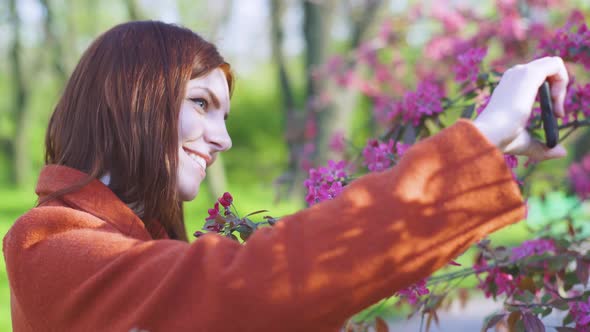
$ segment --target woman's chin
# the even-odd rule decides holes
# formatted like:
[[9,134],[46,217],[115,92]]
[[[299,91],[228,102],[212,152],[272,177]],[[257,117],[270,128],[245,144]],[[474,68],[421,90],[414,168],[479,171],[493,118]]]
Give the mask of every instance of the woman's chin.
[[199,192],[199,188],[198,186],[195,188],[180,188],[179,191],[179,196],[180,200],[186,202],[194,200],[197,196]]

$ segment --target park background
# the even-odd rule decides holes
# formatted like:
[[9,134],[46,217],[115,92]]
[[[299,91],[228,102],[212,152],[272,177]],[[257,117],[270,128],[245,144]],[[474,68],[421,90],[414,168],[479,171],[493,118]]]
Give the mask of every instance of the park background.
[[[234,195],[238,209],[245,212],[268,208],[273,216],[281,216],[305,207],[302,179],[306,176],[297,170],[297,158],[306,129],[302,116],[315,92],[311,76],[313,68],[322,64],[333,54],[345,54],[376,33],[384,18],[402,16],[418,1],[336,0],[169,0],[0,0],[0,233],[2,237],[17,218],[36,204],[34,189],[43,161],[45,131],[49,118],[67,79],[83,51],[99,34],[119,23],[131,20],[150,19],[181,24],[192,29],[217,45],[221,53],[232,66],[237,79],[228,126],[234,147],[224,155],[208,175],[206,188],[196,200],[185,205],[185,218],[189,234],[201,228],[209,208],[221,192],[229,191]],[[343,94],[339,107],[347,110],[342,113],[335,112],[320,123],[325,126],[346,125],[346,131],[352,142],[362,146],[369,136],[370,103],[360,95]],[[408,55],[420,62],[422,44],[439,28],[436,24],[404,21],[408,45],[416,51]],[[0,266],[0,331],[11,331],[8,281],[3,260]],[[507,245],[514,245],[529,237],[525,225],[519,224],[495,234],[494,238]],[[479,11],[493,11],[496,0],[474,1],[443,1],[454,6],[470,6]],[[542,171],[563,177],[569,160],[547,162]],[[590,4],[581,1],[566,1],[568,5],[589,13]],[[558,205],[571,199],[566,193],[550,193]],[[420,1],[427,8],[438,1]],[[412,81],[411,76],[398,79]]]

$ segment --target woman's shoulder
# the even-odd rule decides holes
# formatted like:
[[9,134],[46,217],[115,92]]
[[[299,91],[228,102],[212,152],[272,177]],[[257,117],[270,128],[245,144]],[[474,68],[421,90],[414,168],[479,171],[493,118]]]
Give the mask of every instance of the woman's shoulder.
[[85,229],[120,233],[117,229],[111,226],[105,221],[89,213],[65,206],[42,206],[33,208],[18,218],[9,230],[3,240],[3,248],[6,248],[9,243],[14,246],[25,248],[31,247],[37,243],[55,235],[76,230]]

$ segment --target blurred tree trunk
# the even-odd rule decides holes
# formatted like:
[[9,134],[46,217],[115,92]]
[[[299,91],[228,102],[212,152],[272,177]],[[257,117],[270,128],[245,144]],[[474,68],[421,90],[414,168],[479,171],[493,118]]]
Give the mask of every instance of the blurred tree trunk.
[[44,31],[45,39],[44,37],[45,49],[49,51],[51,67],[54,73],[60,87],[63,87],[68,77],[66,70],[65,60],[63,46],[60,42],[53,8],[48,0],[40,0],[40,3],[45,10],[45,16],[43,22]]
[[14,185],[21,186],[25,184],[31,169],[31,162],[29,156],[27,143],[28,131],[28,125],[30,121],[30,114],[28,106],[29,96],[22,67],[21,21],[16,6],[16,0],[9,0],[10,19],[13,39],[10,48],[10,58],[13,83],[13,105],[12,116],[15,126],[14,138],[6,149],[8,157],[12,162],[11,175],[9,178]]
[[[332,80],[325,88],[327,93],[332,96],[333,106],[324,117],[324,121],[318,126],[321,128],[317,154],[319,158],[315,161],[324,164],[328,159],[339,160],[344,156],[340,153],[329,149],[329,142],[331,137],[338,132],[344,135],[344,137],[350,137],[354,113],[357,108],[360,96],[360,92],[356,89],[337,87]],[[384,0],[366,0],[364,6],[361,7],[357,16],[351,8],[349,16],[352,23],[352,32],[350,41],[348,47],[350,51],[357,49],[364,38],[368,29],[374,21],[379,8],[383,5]]]
[[[326,78],[313,75],[315,69],[325,63],[329,49],[329,35],[336,2],[332,0],[322,2],[307,0],[303,1],[304,20],[303,25],[303,35],[305,42],[305,64],[306,90],[305,99],[308,101],[325,93],[331,94],[335,104],[329,107],[315,108],[308,103],[303,110],[297,111],[281,45],[283,41],[283,32],[280,24],[284,9],[284,1],[276,0],[271,0],[271,42],[273,59],[278,68],[278,78],[281,88],[283,108],[285,115],[285,135],[290,154],[287,172],[279,180],[279,184],[286,184],[288,193],[301,197],[300,192],[293,192],[294,188],[304,189],[301,184],[305,175],[299,169],[304,143],[310,138],[305,136],[305,128],[308,121],[316,122],[317,134],[315,138],[316,148],[314,156],[314,163],[324,163],[326,159],[340,157],[331,153],[328,148],[329,139],[334,132],[340,131],[347,135],[350,131],[353,117],[359,95],[357,91],[338,88]],[[384,2],[380,0],[366,0],[362,6],[357,6],[359,14],[354,17],[353,10],[350,11],[352,30],[348,49],[353,50],[358,47],[375,17],[378,10]]]
[[[215,200],[225,192],[228,190],[227,185],[227,179],[225,166],[223,157],[220,153],[216,160],[216,162],[207,169],[207,175],[206,179],[208,186],[211,199]],[[215,38],[218,34],[220,30],[227,21],[230,16],[231,10],[233,6],[233,0],[218,0],[217,6],[215,10],[208,15],[209,28],[210,38]]]
[[276,66],[280,89],[281,99],[284,116],[283,119],[284,136],[285,142],[288,148],[289,156],[287,170],[277,181],[277,199],[281,199],[284,194],[298,197],[302,197],[303,191],[299,186],[295,186],[301,176],[298,165],[299,157],[302,151],[304,142],[304,123],[305,113],[296,106],[293,88],[291,82],[287,68],[286,60],[283,51],[282,46],[284,39],[284,33],[281,22],[286,9],[286,5],[285,1],[279,0],[270,0],[271,29],[270,41],[272,53],[272,60]]
[[[308,104],[301,110],[297,110],[294,99],[293,91],[286,68],[286,62],[282,51],[283,33],[281,25],[281,20],[284,9],[284,2],[279,0],[271,0],[271,42],[273,53],[273,58],[278,67],[278,76],[281,88],[285,126],[285,137],[289,150],[289,161],[287,171],[277,181],[279,188],[286,186],[285,195],[303,198],[304,189],[302,184],[305,176],[300,168],[300,162],[306,140],[306,122],[311,121],[322,121],[317,119],[323,116],[322,112],[311,108]],[[320,2],[308,0],[302,1],[303,9],[303,35],[305,43],[304,57],[305,61],[304,71],[306,79],[305,96],[306,102],[310,97],[318,95],[323,88],[323,81],[313,79],[313,71],[320,65],[325,62],[329,45],[328,40],[335,0],[328,0]],[[279,199],[282,194],[279,189]]]

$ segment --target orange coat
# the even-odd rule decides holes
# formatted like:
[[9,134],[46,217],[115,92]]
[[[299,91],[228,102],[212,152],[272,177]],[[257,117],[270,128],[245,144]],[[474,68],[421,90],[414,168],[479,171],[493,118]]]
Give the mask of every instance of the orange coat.
[[[525,210],[522,198],[502,155],[468,120],[461,121],[412,147],[397,166],[389,170],[364,176],[348,186],[340,196],[284,218],[272,228],[259,229],[244,246],[215,234],[205,235],[192,244],[164,238],[152,239],[137,216],[104,185],[97,179],[78,192],[31,210],[18,219],[3,240],[3,249],[10,283],[13,326],[15,331],[129,331],[132,327],[150,331],[336,331],[347,317],[429,275],[463,252],[472,244],[495,230],[523,219]],[[73,183],[85,174],[70,168],[52,165],[42,169],[36,191],[40,197]]]

